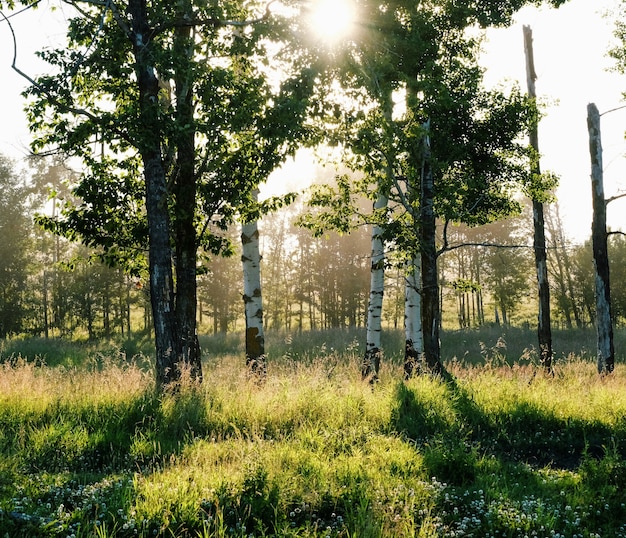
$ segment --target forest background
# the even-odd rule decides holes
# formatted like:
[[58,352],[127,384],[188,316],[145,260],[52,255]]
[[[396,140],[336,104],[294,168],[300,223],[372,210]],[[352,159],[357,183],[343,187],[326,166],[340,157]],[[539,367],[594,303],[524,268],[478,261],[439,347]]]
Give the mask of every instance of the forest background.
[[[367,305],[367,232],[359,229],[349,239],[332,235],[332,245],[308,236],[290,225],[305,208],[296,204],[281,215],[269,215],[260,227],[273,230],[273,234],[262,234],[264,265],[263,272],[267,328],[294,329],[361,325]],[[108,273],[87,263],[81,271],[74,273],[66,269],[82,264],[74,249],[62,239],[49,240],[55,244],[52,252],[43,239],[24,243],[23,238],[38,233],[33,229],[25,235],[19,219],[12,219],[16,231],[7,230],[8,249],[16,258],[31,261],[13,276],[19,284],[7,288],[2,334],[30,333],[68,335],[79,329],[91,337],[130,330],[130,304],[141,306],[145,295],[136,290],[142,283],[120,276],[112,296],[109,284],[99,285],[89,273]],[[487,322],[522,325],[534,323],[532,308],[532,261],[528,250],[502,252],[472,246],[463,252],[453,252],[441,259],[442,301],[446,328],[477,326]],[[574,208],[589,198],[577,188],[561,187],[567,202],[552,206],[549,221],[550,249],[555,318],[563,327],[593,324],[593,294],[589,287],[591,281],[590,246],[579,228],[574,238],[565,223]],[[234,330],[243,314],[237,286],[238,256],[226,260],[213,259],[207,275],[201,276],[199,320],[210,331]],[[58,191],[66,177],[40,179],[40,184],[18,187],[14,197],[6,198],[7,209],[29,217],[41,208],[50,187]],[[458,228],[458,238],[470,242],[500,241],[511,244],[527,243],[530,230],[522,221],[492,225],[483,232],[466,228]],[[518,68],[512,69],[513,62],[486,69],[489,80],[494,84],[503,71],[505,76],[523,71],[523,50],[519,34],[517,52],[510,35],[520,27],[496,31],[487,43],[488,58],[496,65],[499,60],[489,48],[505,47],[508,57],[520,58]],[[333,173],[311,164],[310,158],[299,164],[296,160],[284,171],[273,175],[269,183],[270,191],[309,182],[316,176],[319,183],[331,179]],[[402,276],[390,277],[384,313],[387,326],[398,327],[402,322]],[[622,241],[619,235],[612,235],[615,315],[619,325],[624,302],[620,276]],[[525,8],[517,20],[529,17],[538,22],[556,16],[561,11],[576,12],[577,6],[565,5],[560,10]],[[49,40],[61,34],[64,24],[62,16],[51,26],[48,20],[45,26]],[[20,57],[30,62],[29,53],[36,44],[36,39],[20,40]],[[548,105],[547,121],[555,112],[562,124],[564,106]],[[594,5],[594,14],[606,16],[613,3]],[[547,165],[554,163],[553,137],[548,136]],[[142,330],[150,326],[150,320],[143,301],[143,320],[135,325]],[[22,136],[19,129],[12,129],[11,154]],[[611,142],[609,171],[620,167],[613,160],[616,149]],[[69,285],[66,291],[48,290],[50,277],[55,286]],[[16,107],[12,107],[9,125],[21,124],[15,117]],[[48,202],[44,210],[52,214],[58,210]],[[15,180],[19,183],[25,179],[15,167]],[[569,171],[565,179],[570,186],[575,176]],[[10,267],[17,267],[9,255],[4,257]],[[584,40],[587,45],[600,46],[596,40]],[[334,251],[342,254],[332,259],[326,255]],[[602,84],[602,99],[606,100],[606,84]],[[20,34],[17,26],[18,37],[30,35],[31,29]],[[574,210],[577,215],[588,213],[588,209]],[[342,242],[349,246],[347,252],[339,248]],[[80,290],[80,280],[91,288]],[[578,177],[586,175],[578,164]],[[37,252],[36,244],[50,252]],[[566,15],[564,20],[572,23],[572,15]],[[608,181],[609,192],[617,188]],[[580,56],[581,50],[574,50],[572,56]],[[574,99],[567,91],[564,100]],[[314,261],[301,267],[306,258]],[[606,37],[606,30],[594,34]],[[577,26],[572,33],[581,35]],[[607,62],[597,62],[603,69]],[[583,217],[575,220],[584,225]]]

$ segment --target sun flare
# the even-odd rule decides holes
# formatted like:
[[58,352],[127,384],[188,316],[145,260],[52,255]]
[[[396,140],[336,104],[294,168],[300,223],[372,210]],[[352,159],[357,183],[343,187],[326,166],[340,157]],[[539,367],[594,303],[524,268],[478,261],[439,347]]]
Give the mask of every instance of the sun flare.
[[350,0],[315,0],[313,4],[310,19],[310,23],[314,31],[320,39],[327,41],[334,41],[346,36],[351,32],[355,17],[354,8]]

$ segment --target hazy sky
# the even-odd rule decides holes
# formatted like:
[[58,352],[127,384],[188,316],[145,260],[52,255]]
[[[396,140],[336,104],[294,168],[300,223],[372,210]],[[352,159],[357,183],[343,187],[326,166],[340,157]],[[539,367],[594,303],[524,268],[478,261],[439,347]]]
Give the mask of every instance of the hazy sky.
[[[543,8],[526,8],[517,15],[515,25],[510,28],[489,32],[484,63],[487,68],[487,80],[491,85],[506,80],[517,80],[522,88],[526,90],[522,24],[530,25],[533,31],[535,64],[538,77],[536,84],[537,93],[552,103],[539,129],[540,150],[542,154],[541,168],[550,170],[562,177],[558,194],[561,210],[569,235],[578,241],[588,237],[591,224],[591,201],[590,170],[586,118],[586,107],[589,102],[595,102],[601,113],[622,105],[621,93],[626,90],[626,77],[606,71],[613,64],[606,56],[612,40],[612,21],[603,13],[620,5],[620,0],[571,0],[558,10]],[[2,82],[0,98],[0,153],[18,157],[26,152],[29,140],[20,93],[27,83],[11,69],[13,53],[12,37],[5,22],[0,22],[0,78]],[[33,75],[44,66],[33,61],[34,51],[59,38],[62,33],[60,25],[51,23],[45,2],[39,10],[11,18],[18,40],[18,65]],[[603,116],[602,120],[606,191],[608,196],[626,188],[626,145],[623,140],[626,129],[626,109]],[[608,220],[613,227],[626,230],[626,199],[609,205]],[[291,179],[290,189],[310,175],[310,169],[300,173],[292,162],[282,180]],[[63,12],[57,12],[55,18],[62,20]]]
[[[536,92],[550,104],[539,128],[539,139],[542,170],[555,172],[561,178],[558,196],[561,213],[570,235],[578,241],[587,239],[590,234],[592,215],[590,169],[587,123],[587,104],[594,101],[601,113],[623,105],[621,93],[626,90],[626,77],[607,70],[615,64],[606,56],[613,40],[612,18],[603,15],[620,4],[620,0],[572,0],[558,10],[545,8],[526,8],[517,15],[515,25],[504,30],[490,31],[484,63],[488,66],[487,78],[490,83],[507,78],[519,81],[520,87],[526,91],[526,76],[522,25],[528,25],[532,28],[535,66],[537,74]],[[626,109],[602,116],[602,140],[604,152],[605,188],[607,198],[621,190],[626,190],[626,145],[623,138],[626,127]],[[608,225],[626,230],[626,199],[608,205]]]

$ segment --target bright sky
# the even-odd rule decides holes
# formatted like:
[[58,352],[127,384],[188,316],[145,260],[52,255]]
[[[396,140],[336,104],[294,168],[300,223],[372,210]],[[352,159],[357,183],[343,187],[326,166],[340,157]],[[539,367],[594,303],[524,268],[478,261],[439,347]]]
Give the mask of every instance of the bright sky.
[[[535,67],[538,77],[536,84],[537,95],[551,103],[539,127],[539,138],[542,170],[555,172],[561,179],[557,194],[561,214],[569,236],[578,241],[588,239],[591,231],[592,211],[587,122],[587,103],[594,102],[602,113],[623,105],[621,92],[626,92],[626,77],[606,70],[615,64],[606,56],[613,40],[613,29],[611,19],[602,15],[620,5],[620,0],[571,0],[558,10],[546,8],[525,8],[516,17],[517,23],[511,28],[490,32],[485,63],[488,67],[487,79],[491,84],[506,78],[518,81],[521,89],[526,90],[526,76],[522,25],[528,25],[532,28]],[[626,109],[602,116],[602,141],[604,153],[604,180],[606,197],[626,190],[626,145],[624,138],[626,127]],[[626,199],[608,204],[607,221],[612,228],[626,230]]]
[[[589,236],[591,224],[591,201],[590,170],[586,118],[586,107],[589,102],[595,102],[601,113],[622,106],[621,92],[626,90],[626,77],[606,71],[612,64],[607,55],[612,39],[611,19],[602,16],[605,12],[619,5],[620,0],[572,0],[557,10],[546,8],[526,8],[517,15],[515,25],[506,30],[490,31],[486,51],[487,80],[491,85],[508,79],[517,81],[525,92],[526,86],[522,25],[530,25],[533,31],[535,65],[538,76],[536,87],[538,95],[553,102],[539,128],[540,150],[542,154],[541,168],[557,173],[561,178],[561,185],[557,194],[568,234],[579,242]],[[20,93],[27,83],[11,69],[13,53],[12,37],[5,22],[0,22],[0,79],[2,83],[0,98],[0,153],[18,157],[26,153],[29,141]],[[33,61],[35,51],[59,38],[63,31],[58,23],[51,22],[45,3],[39,10],[15,17],[12,21],[18,40],[18,65],[33,75],[43,68]],[[626,189],[626,144],[623,139],[626,128],[626,109],[602,117],[605,176],[606,197]],[[279,181],[289,183],[290,190],[310,180],[310,165],[299,171],[297,163],[290,163]],[[608,221],[612,228],[626,230],[626,198],[608,205]],[[56,12],[55,19],[62,20],[63,12]]]

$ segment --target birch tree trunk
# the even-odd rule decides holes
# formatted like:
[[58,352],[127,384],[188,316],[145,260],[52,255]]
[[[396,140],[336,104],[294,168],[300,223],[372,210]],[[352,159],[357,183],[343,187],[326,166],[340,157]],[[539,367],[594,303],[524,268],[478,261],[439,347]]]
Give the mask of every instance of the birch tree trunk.
[[[539,304],[538,309],[538,340],[540,355],[540,361],[547,373],[552,371],[552,347],[550,309],[550,292],[548,279],[544,216],[543,203],[532,197],[534,233],[533,242],[538,285]],[[523,30],[525,49],[528,93],[532,100],[536,98],[535,85],[536,75],[534,65],[532,42],[532,29],[528,26],[524,26]],[[538,133],[537,126],[532,126],[529,135],[530,144],[536,154],[531,163],[531,174],[540,176]]]
[[[383,236],[384,228],[380,225],[374,224],[372,228],[372,241],[370,289],[367,315],[366,336],[366,348],[362,366],[362,377],[371,381],[377,380],[382,356],[381,340],[382,328],[382,314],[384,290],[384,270],[385,258]],[[374,206],[375,212],[386,208],[389,199],[383,194],[379,194]]]
[[[266,377],[266,360],[264,344],[263,309],[261,286],[259,236],[257,220],[242,223],[241,239],[242,243],[243,293],[246,328],[245,339],[246,363],[251,373],[261,378]],[[254,203],[258,202],[258,189],[254,189],[252,195]]]
[[593,204],[592,243],[595,273],[596,319],[598,350],[597,365],[599,374],[610,373],[614,370],[614,347],[610,292],[610,287],[607,234],[606,229],[606,204],[604,191],[600,117],[596,104],[590,103],[587,108],[587,119],[589,135],[589,145],[591,164],[592,199]]
[[421,297],[420,293],[421,287],[421,258],[418,256],[411,261],[405,282],[405,347],[404,374],[405,380],[420,372],[420,364],[424,350],[424,346],[421,315]]

